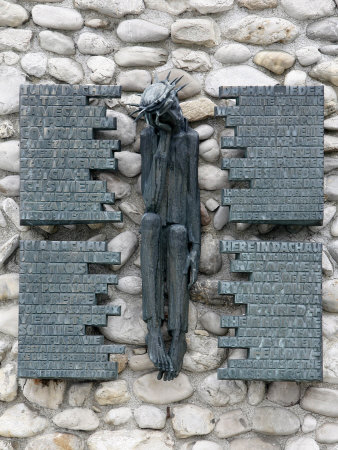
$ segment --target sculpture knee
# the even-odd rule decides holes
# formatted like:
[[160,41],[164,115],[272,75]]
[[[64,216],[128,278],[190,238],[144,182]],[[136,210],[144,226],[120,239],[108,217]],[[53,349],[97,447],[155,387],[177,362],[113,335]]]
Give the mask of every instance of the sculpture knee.
[[177,224],[175,225],[170,226],[169,235],[169,246],[172,248],[181,248],[181,247],[186,245],[187,241],[187,232],[186,227],[182,225]]
[[161,224],[160,216],[158,214],[152,213],[145,213],[142,218],[141,224],[141,233],[143,232],[142,231],[146,231],[158,229],[160,228]]

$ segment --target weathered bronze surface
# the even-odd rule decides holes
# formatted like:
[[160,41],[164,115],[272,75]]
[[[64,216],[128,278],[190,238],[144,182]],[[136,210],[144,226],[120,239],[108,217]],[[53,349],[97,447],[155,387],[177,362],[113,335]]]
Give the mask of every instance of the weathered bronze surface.
[[[143,317],[148,326],[147,344],[149,356],[159,371],[158,379],[170,380],[177,376],[181,369],[186,348],[185,334],[188,328],[189,289],[197,278],[200,250],[200,204],[198,182],[198,159],[199,141],[198,134],[188,126],[187,120],[183,117],[177,97],[176,80],[169,81],[169,77],[164,81],[156,82],[147,88],[142,95],[138,117],[145,116],[148,126],[141,132],[142,178],[142,191],[146,211],[142,219],[141,228],[142,243],[141,250],[141,265],[143,289]],[[161,328],[165,317],[165,296],[168,296],[168,330],[171,337],[170,349],[166,350]]]
[[236,328],[236,335],[232,337],[219,337],[219,347],[248,348],[248,358],[240,360],[229,360],[227,368],[218,369],[218,379],[314,381],[322,379],[322,328],[321,319],[322,245],[318,243],[243,241],[221,241],[220,249],[221,253],[236,253],[236,259],[231,261],[231,272],[250,272],[249,281],[219,281],[219,294],[233,294],[235,304],[247,304],[245,316],[222,316],[221,327]]
[[114,204],[114,194],[106,192],[106,182],[91,179],[90,170],[114,170],[118,167],[112,152],[120,150],[120,141],[95,139],[95,131],[103,129],[116,129],[116,119],[106,116],[106,107],[89,105],[89,97],[121,97],[121,86],[67,85],[21,85],[20,93],[21,167],[20,173],[21,181],[20,199],[21,203],[20,214],[21,224],[34,225],[116,222],[121,220],[121,212],[103,211],[103,204]]
[[88,263],[120,264],[120,254],[106,251],[106,242],[58,241],[21,241],[20,246],[20,276],[18,376],[28,378],[53,378],[102,380],[117,378],[117,363],[108,361],[108,355],[114,353],[124,353],[124,345],[103,345],[105,338],[101,335],[86,335],[86,326],[106,326],[108,315],[120,315],[120,307],[112,306],[100,306],[96,304],[96,294],[107,293],[107,284],[117,284],[117,276],[109,274],[88,274]]
[[215,116],[226,117],[226,126],[234,129],[234,137],[223,137],[221,143],[222,148],[242,148],[245,154],[245,158],[224,158],[222,168],[229,171],[229,181],[249,181],[249,188],[223,190],[222,205],[230,205],[230,222],[319,225],[323,221],[323,167],[324,163],[323,134],[324,105],[323,86],[277,86],[220,87],[220,99],[236,99],[236,106],[221,106],[215,108]]

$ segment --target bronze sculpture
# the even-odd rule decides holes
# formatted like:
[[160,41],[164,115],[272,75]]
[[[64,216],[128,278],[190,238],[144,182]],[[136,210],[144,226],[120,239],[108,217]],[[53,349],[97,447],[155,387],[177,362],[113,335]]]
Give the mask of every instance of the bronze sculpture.
[[[185,334],[188,328],[189,290],[197,278],[200,253],[200,203],[198,183],[198,163],[199,141],[198,134],[188,126],[188,122],[183,116],[176,93],[185,86],[177,87],[179,79],[169,80],[170,72],[165,80],[155,82],[146,88],[142,95],[136,120],[144,116],[148,126],[141,132],[142,178],[141,183],[145,209],[141,224],[141,267],[143,287],[143,317],[148,327],[147,343],[149,357],[159,371],[158,379],[170,380],[177,377],[182,367],[186,346]],[[164,309],[164,295],[168,295],[168,331],[172,338],[169,351],[166,350],[161,328],[165,318]]]

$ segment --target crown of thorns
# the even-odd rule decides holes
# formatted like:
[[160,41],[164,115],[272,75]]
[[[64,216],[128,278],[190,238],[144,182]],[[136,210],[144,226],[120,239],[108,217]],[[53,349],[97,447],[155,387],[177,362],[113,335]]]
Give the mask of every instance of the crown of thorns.
[[136,121],[142,117],[147,113],[151,113],[165,108],[169,99],[171,99],[175,96],[177,96],[178,92],[188,85],[186,83],[178,88],[176,88],[177,83],[182,79],[184,75],[176,78],[170,81],[169,80],[171,74],[170,70],[165,80],[159,81],[157,73],[155,73],[154,81],[151,85],[146,88],[141,96],[140,104],[128,104],[131,106],[135,106],[138,108],[131,115],[137,114],[134,121]]

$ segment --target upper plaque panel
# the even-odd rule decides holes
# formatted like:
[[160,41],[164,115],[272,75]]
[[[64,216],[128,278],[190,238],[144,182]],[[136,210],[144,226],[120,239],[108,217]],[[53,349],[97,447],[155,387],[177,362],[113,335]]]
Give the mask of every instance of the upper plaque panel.
[[323,137],[324,101],[323,86],[248,86],[246,87],[220,87],[219,98],[236,99],[236,106],[221,106],[215,108],[215,116],[226,117],[226,126],[234,128],[234,136],[222,138],[221,145],[222,149],[239,148],[244,150],[244,158],[223,158],[222,168],[229,170],[229,181],[249,181],[249,188],[235,189],[223,189],[222,204],[230,206],[230,222],[319,225],[323,222],[323,166],[324,162]]
[[276,381],[280,380],[305,381],[322,380],[322,328],[321,317],[322,247],[321,243],[242,241],[221,241],[220,246],[221,253],[236,253],[236,259],[231,261],[231,272],[249,272],[249,281],[219,281],[219,294],[234,295],[234,304],[246,304],[246,315],[234,316],[222,316],[221,327],[236,328],[236,336],[219,337],[219,347],[248,348],[248,359],[229,360],[227,368],[218,369],[218,379],[235,379]]
[[90,170],[116,170],[117,162],[113,157],[113,151],[120,150],[120,142],[116,140],[103,140],[95,139],[95,132],[99,130],[116,129],[116,118],[106,117],[106,107],[89,105],[89,97],[121,97],[121,86],[108,86],[34,85],[21,85],[20,92],[21,166],[20,212],[21,224],[30,225],[116,222],[121,220],[121,212],[103,211],[103,204],[114,204],[114,194],[106,192],[106,182],[91,179]]

